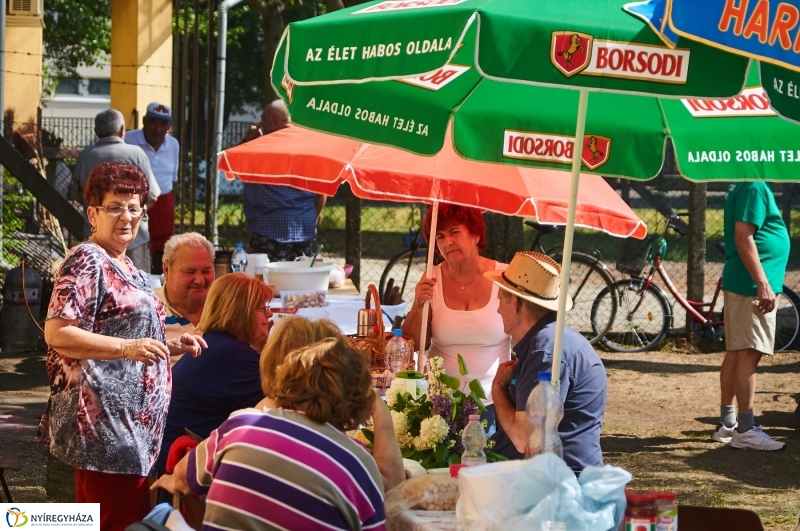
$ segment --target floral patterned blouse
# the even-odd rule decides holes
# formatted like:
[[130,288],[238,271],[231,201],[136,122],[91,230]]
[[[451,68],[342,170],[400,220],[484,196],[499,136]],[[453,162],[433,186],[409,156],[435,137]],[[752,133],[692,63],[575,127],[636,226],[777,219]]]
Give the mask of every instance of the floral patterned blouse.
[[[147,476],[159,452],[171,392],[171,365],[165,361],[149,366],[128,359],[95,360],[67,358],[49,347],[47,356],[46,369],[50,382],[51,394],[39,427],[38,441],[48,444],[53,455],[67,464],[80,469]],[[123,271],[100,246],[86,241],[73,248],[64,259],[56,277],[47,317],[78,321],[78,327],[94,333],[124,339],[153,338],[165,343],[164,306],[151,290],[145,276],[126,258],[132,276]]]

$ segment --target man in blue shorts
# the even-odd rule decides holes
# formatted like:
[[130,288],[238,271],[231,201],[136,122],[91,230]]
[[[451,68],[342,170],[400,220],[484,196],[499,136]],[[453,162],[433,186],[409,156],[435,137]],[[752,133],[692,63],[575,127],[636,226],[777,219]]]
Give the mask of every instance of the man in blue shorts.
[[[517,360],[500,363],[492,387],[497,422],[497,431],[493,438],[497,442],[494,450],[510,459],[522,459],[531,433],[531,426],[526,415],[526,402],[537,382],[539,371],[552,371],[552,364],[556,326],[556,314],[561,276],[560,266],[550,257],[536,252],[517,252],[505,271],[492,271],[483,274],[500,286],[498,312],[503,320],[505,333],[512,335]],[[600,444],[600,435],[607,395],[607,377],[602,361],[586,338],[571,328],[565,326],[560,371],[560,393],[564,408],[564,416],[557,429],[563,445],[564,460],[574,472],[579,473],[587,466],[603,466]],[[567,300],[567,311],[572,307],[572,300]]]
[[[726,261],[723,273],[723,282],[726,353],[720,372],[721,396],[721,419],[712,436],[713,440],[730,444],[733,448],[773,451],[783,449],[786,444],[774,440],[754,424],[754,403],[757,365],[763,354],[772,355],[774,348],[777,310],[776,293],[781,294],[790,246],[789,235],[771,191],[766,182],[738,182],[729,187],[724,206],[724,233]],[[738,407],[738,423],[734,398]]]

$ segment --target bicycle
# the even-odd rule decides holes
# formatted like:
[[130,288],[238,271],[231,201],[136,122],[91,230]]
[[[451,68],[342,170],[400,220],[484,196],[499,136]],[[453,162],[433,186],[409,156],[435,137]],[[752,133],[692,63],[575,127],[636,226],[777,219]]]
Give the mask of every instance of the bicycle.
[[[639,352],[658,349],[673,323],[673,306],[663,288],[652,282],[657,272],[671,294],[692,319],[692,331],[703,340],[718,343],[724,339],[724,328],[723,311],[715,311],[722,287],[722,277],[718,281],[714,294],[710,302],[701,302],[689,300],[678,292],[662,263],[667,251],[665,235],[671,229],[684,237],[685,233],[673,224],[676,220],[687,215],[670,215],[666,220],[663,234],[652,241],[637,242],[630,240],[621,249],[617,270],[632,277],[618,281],[601,292],[593,304],[592,313],[593,328],[598,331],[605,325],[605,319],[598,318],[598,324],[594,325],[595,315],[603,316],[613,304],[618,305],[610,324],[600,343],[610,350],[618,352]],[[775,346],[778,351],[790,349],[797,339],[800,326],[800,296],[784,284],[782,294],[778,298],[777,320]],[[644,277],[640,276],[649,261],[650,269]]]
[[[572,265],[570,269],[570,294],[573,300],[573,308],[567,315],[567,325],[586,336],[592,344],[598,343],[610,326],[617,307],[616,302],[612,300],[605,314],[599,311],[593,323],[592,316],[593,304],[602,290],[614,285],[615,279],[611,271],[602,261],[600,251],[592,248],[574,248],[572,252]],[[412,229],[413,240],[408,248],[391,259],[382,273],[379,285],[379,292],[383,301],[390,279],[394,279],[403,300],[413,300],[416,282],[425,273],[427,265],[427,243],[422,240],[419,229]],[[562,259],[562,247],[555,247],[545,251],[540,241],[541,237],[558,229],[556,225],[544,225],[526,219],[525,224],[536,230],[536,236],[529,249],[549,255],[560,264]],[[600,319],[604,314],[606,321],[603,325]]]

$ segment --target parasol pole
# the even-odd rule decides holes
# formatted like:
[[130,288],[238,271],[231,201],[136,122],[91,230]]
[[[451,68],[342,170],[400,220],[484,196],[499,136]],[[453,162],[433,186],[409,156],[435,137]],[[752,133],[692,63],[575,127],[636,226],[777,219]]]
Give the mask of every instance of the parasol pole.
[[[428,256],[426,274],[427,279],[432,278],[433,272],[433,261],[436,248],[436,242],[435,237],[437,229],[439,201],[435,199],[432,204],[431,227],[431,231],[429,237]],[[417,367],[417,371],[424,374],[427,362],[426,349],[426,339],[430,301],[425,301],[422,310],[422,317],[419,352]]]
[[588,104],[588,90],[580,90],[572,165],[571,185],[562,261],[562,272],[560,285],[552,368],[552,385],[558,388],[560,384],[560,366],[562,355],[563,339],[566,317],[566,305],[569,289],[569,273],[571,265],[571,256],[573,245],[574,230],[581,165],[581,157],[583,146],[586,115]]

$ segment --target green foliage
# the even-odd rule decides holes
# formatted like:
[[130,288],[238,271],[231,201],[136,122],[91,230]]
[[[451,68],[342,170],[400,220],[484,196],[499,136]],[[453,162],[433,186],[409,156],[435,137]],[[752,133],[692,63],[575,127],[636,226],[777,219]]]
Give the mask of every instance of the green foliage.
[[468,374],[468,370],[465,361],[461,355],[462,354],[457,354],[457,359],[459,368],[459,372],[461,376],[465,376]]
[[488,450],[483,450],[487,458],[487,463],[499,462],[508,460],[508,458],[498,453]]
[[12,242],[14,231],[21,231],[24,227],[24,221],[20,216],[20,212],[25,211],[29,209],[34,199],[32,194],[22,187],[20,183],[7,172],[7,170],[3,170],[3,183],[4,191],[2,205],[2,222],[0,225],[0,232],[2,233],[3,249],[3,262],[14,266],[18,264],[18,257],[12,254],[7,251],[9,242]]
[[111,0],[44,0],[44,28],[43,33],[44,57],[51,67],[47,69],[46,75],[54,77],[61,76],[77,76],[76,69],[79,65],[94,66],[110,55],[111,17]]
[[[429,394],[416,397],[410,393],[393,388],[387,393],[387,403],[392,411],[402,413],[408,421],[406,433],[405,420],[400,432],[395,428],[399,440],[403,446],[401,450],[403,457],[419,462],[425,469],[446,467],[452,464],[460,463],[460,440],[463,428],[468,423],[468,414],[476,412],[469,401],[475,402],[479,411],[486,411],[478,395],[485,395],[478,381],[474,380],[468,384],[473,391],[468,395],[461,391],[459,379],[448,375],[444,372],[442,358],[435,357],[428,361],[431,369],[428,373]],[[463,358],[458,362],[464,373],[469,373]],[[443,433],[442,419],[447,426]],[[427,425],[423,431],[423,421]]]
[[446,386],[451,389],[458,390],[460,386],[460,381],[458,378],[454,377],[444,374],[442,374],[440,378],[441,382]]
[[481,399],[486,399],[486,395],[482,386],[478,380],[472,380],[469,384],[469,388],[475,395]]
[[[486,411],[486,408],[481,399],[476,392],[473,391],[467,396],[475,402],[477,406],[479,411],[482,413]],[[472,381],[476,381],[478,380],[474,380]],[[479,382],[478,385],[480,385]]]
[[362,428],[360,431],[365,437],[369,442],[368,448],[369,447],[371,448],[374,444],[374,432],[371,430],[366,428]]

